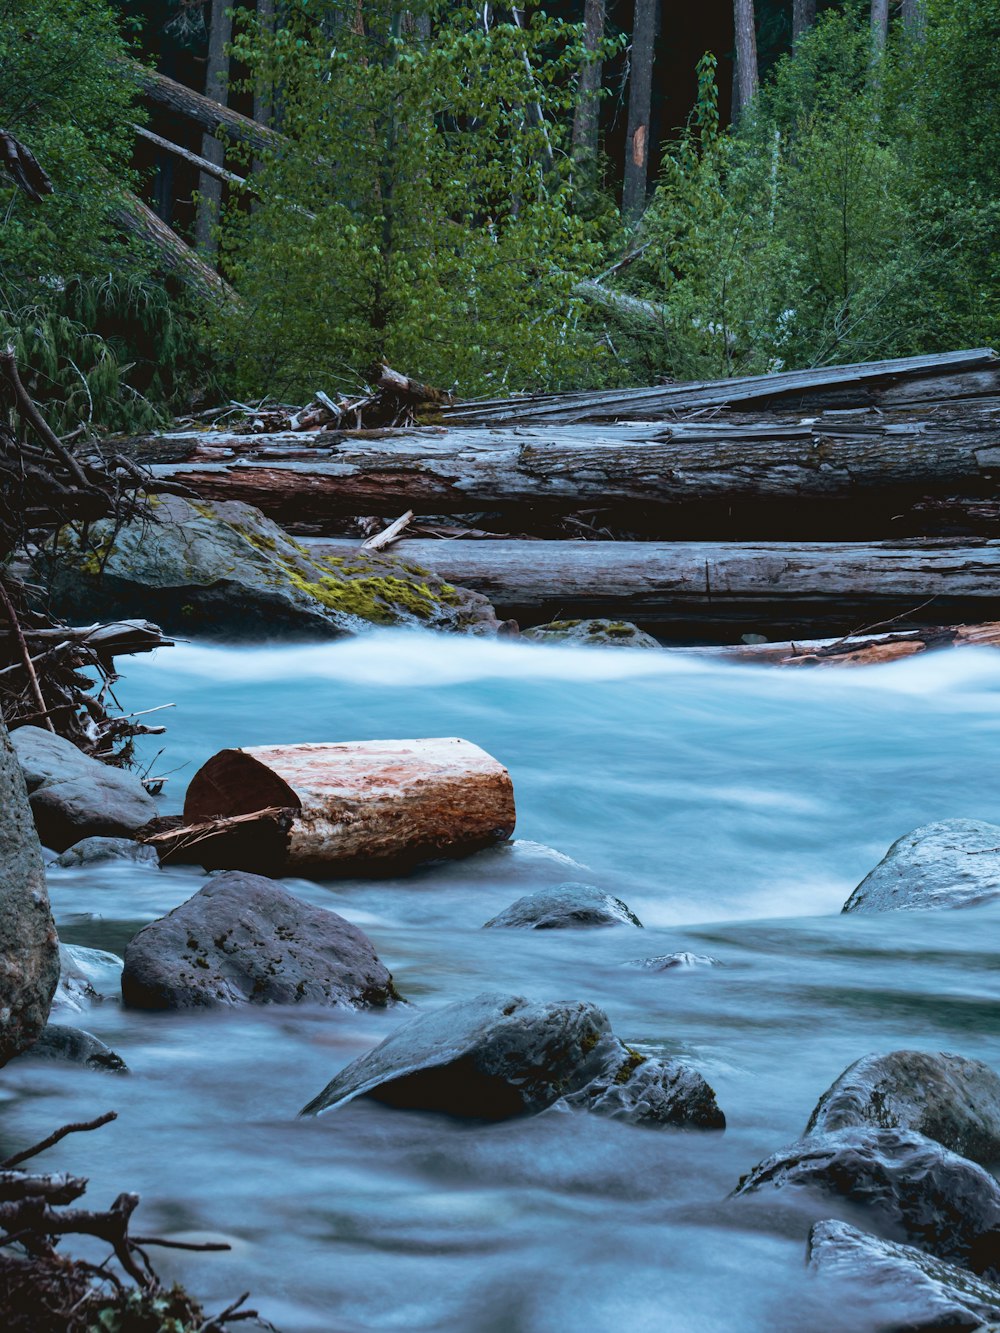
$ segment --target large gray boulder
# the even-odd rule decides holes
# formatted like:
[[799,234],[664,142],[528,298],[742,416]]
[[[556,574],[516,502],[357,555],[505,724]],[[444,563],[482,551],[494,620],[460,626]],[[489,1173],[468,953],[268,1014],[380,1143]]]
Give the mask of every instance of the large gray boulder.
[[390,975],[365,934],[337,914],[301,901],[270,880],[243,872],[228,872],[218,875],[178,908],[141,929],[126,947],[121,986],[125,1004],[146,1009],[177,1009],[245,1004],[289,1004],[301,1002],[351,1008],[383,1006],[398,998]]
[[25,783],[17,757],[5,727],[0,718],[0,1065],[31,1045],[44,1030],[59,975],[58,942],[49,904],[39,841],[33,823]]
[[127,837],[156,816],[157,806],[134,774],[104,764],[85,755],[69,741],[48,731],[32,726],[23,726],[13,732],[11,738],[26,781],[34,821],[42,842],[60,853],[87,837]]
[[74,868],[112,862],[123,862],[158,869],[160,862],[154,847],[138,843],[130,839],[106,837],[87,837],[75,844],[56,858],[53,864],[61,868]]
[[523,631],[521,637],[532,642],[552,644],[571,644],[595,647],[627,647],[647,649],[659,649],[660,645],[657,640],[630,622],[594,618],[590,619],[554,621]]
[[486,993],[411,1020],[375,1048],[343,1069],[301,1113],[317,1115],[363,1095],[396,1108],[439,1112],[469,1119],[496,1121],[541,1112],[552,1107],[592,1110],[636,1124],[722,1128],[725,1123],[711,1090],[694,1071],[682,1071],[677,1062],[646,1059],[615,1037],[605,1012],[590,1003],[535,1003],[517,995]]
[[623,901],[591,885],[567,882],[551,889],[545,889],[518,899],[501,913],[485,923],[483,929],[572,929],[628,925],[641,928],[642,924]]
[[740,1181],[734,1196],[779,1192],[794,1195],[807,1191],[816,1197],[816,1209],[828,1213],[838,1202],[855,1213],[862,1206],[875,1229],[954,1263],[993,1275],[993,1242],[1000,1219],[1000,1184],[982,1167],[946,1150],[942,1145],[910,1130],[851,1128],[808,1137],[770,1156]]
[[329,638],[357,632],[368,625],[418,624],[438,629],[496,632],[499,627],[491,604],[481,595],[449,585],[432,573],[392,556],[359,551],[346,557],[314,555],[250,505],[234,501],[208,503],[171,496],[151,496],[152,520],[129,523],[116,532],[108,521],[92,525],[89,545],[83,550],[65,529],[57,549],[46,554],[40,573],[48,584],[53,605],[63,614],[88,617],[152,616],[169,629],[206,635],[271,635],[281,631]]
[[933,1139],[959,1155],[987,1165],[1000,1161],[1000,1078],[988,1065],[953,1054],[900,1050],[883,1055],[871,1054],[849,1066],[822,1096],[809,1121],[805,1134],[822,1133],[860,1125],[912,1130]]
[[990,1321],[1000,1322],[1000,1287],[911,1246],[876,1237],[840,1220],[823,1220],[812,1227],[808,1243],[809,1270],[820,1277],[853,1287],[858,1297],[868,1301],[876,1297],[881,1328],[888,1333],[918,1333],[922,1330],[973,1330]]
[[972,907],[1000,897],[1000,825],[969,819],[950,819],[918,827],[897,840],[882,860],[855,889],[843,908],[844,913]]

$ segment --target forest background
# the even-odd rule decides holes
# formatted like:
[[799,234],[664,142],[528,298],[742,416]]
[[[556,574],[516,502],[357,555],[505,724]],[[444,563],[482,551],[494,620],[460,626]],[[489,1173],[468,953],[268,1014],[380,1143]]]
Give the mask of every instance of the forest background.
[[[997,343],[1000,308],[1000,0],[734,0],[708,0],[696,13],[669,0],[560,0],[549,8],[470,7],[441,0],[264,0],[232,6],[221,0],[0,0],[0,125],[30,148],[52,178],[54,192],[37,203],[0,177],[0,336],[14,345],[32,391],[60,431],[141,429],[219,399],[299,401],[358,386],[376,361],[467,396],[736,375]],[[252,145],[209,131],[145,94],[137,61],[252,118],[264,129]]]

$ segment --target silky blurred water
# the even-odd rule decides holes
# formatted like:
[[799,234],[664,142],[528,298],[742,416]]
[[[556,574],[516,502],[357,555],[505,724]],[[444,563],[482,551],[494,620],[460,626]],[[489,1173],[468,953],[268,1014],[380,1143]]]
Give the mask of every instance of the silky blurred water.
[[[472,1127],[359,1102],[314,1121],[295,1114],[338,1070],[406,1017],[405,1011],[357,1014],[295,1008],[191,1015],[128,1013],[111,996],[77,1020],[119,1050],[134,1072],[125,1078],[22,1061],[4,1072],[0,1140],[14,1148],[64,1122],[115,1107],[120,1120],[96,1134],[63,1142],[45,1161],[89,1174],[95,1206],[133,1187],[143,1195],[141,1232],[222,1236],[234,1243],[231,1255],[168,1256],[160,1262],[218,1308],[249,1287],[258,1308],[286,1332],[387,1330],[552,1333],[579,1325],[594,1330],[871,1330],[885,1317],[806,1275],[803,1243],[809,1222],[838,1209],[808,1202],[781,1210],[726,1201],[742,1172],[801,1132],[819,1095],[848,1063],[871,1051],[909,1046],[957,1051],[999,1065],[997,909],[841,917],[841,903],[896,837],[921,823],[960,815],[1000,822],[1000,653],[967,649],[861,671],[752,669],[628,650],[573,650],[389,631],[335,645],[182,646],[130,662],[118,696],[132,710],[173,702],[167,736],[143,746],[154,773],[170,772],[162,809],[175,810],[196,767],[223,746],[457,734],[478,743],[510,767],[518,803],[516,841],[476,857],[387,882],[287,883],[291,890],[362,925],[410,1001],[427,1008],[491,989],[599,1003],[630,1044],[691,1059],[713,1084],[729,1122],[725,1135],[645,1130],[558,1112],[504,1126]],[[120,953],[138,926],[185,900],[204,880],[199,872],[104,865],[49,875],[61,938]],[[610,888],[633,908],[646,928],[583,932],[480,932],[482,923],[523,893],[570,878]],[[622,966],[629,960],[681,950],[716,956],[723,966],[656,973]]]

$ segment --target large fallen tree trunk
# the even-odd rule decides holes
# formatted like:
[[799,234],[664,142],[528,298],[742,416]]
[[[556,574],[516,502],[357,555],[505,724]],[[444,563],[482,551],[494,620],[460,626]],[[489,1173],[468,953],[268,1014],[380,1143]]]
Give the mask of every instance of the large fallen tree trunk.
[[239,499],[255,505],[294,532],[323,532],[337,516],[365,514],[393,517],[406,508],[420,514],[490,510],[559,514],[585,507],[622,511],[627,521],[650,511],[670,509],[683,525],[691,505],[709,505],[725,511],[733,507],[783,506],[795,521],[805,504],[835,505],[848,512],[848,529],[864,524],[881,535],[890,534],[889,520],[936,495],[992,496],[1000,463],[1000,407],[962,413],[941,411],[923,418],[880,414],[829,414],[810,420],[774,418],[755,423],[685,421],[668,425],[628,424],[593,426],[389,431],[366,437],[331,434],[328,450],[318,451],[324,435],[313,436],[305,453],[301,434],[287,433],[253,437],[193,432],[158,437],[144,446],[222,460],[159,465],[153,474],[186,484],[208,499]]
[[185,118],[193,121],[212,134],[222,130],[226,136],[235,142],[245,143],[257,153],[262,153],[280,146],[285,140],[282,135],[235,111],[132,59],[120,61],[124,73],[138,86],[149,100]]
[[1000,647],[1000,621],[974,625],[934,626],[923,629],[833,639],[739,644],[715,648],[675,650],[681,652],[727,659],[743,664],[789,666],[856,666],[879,665],[931,651],[964,647]]
[[161,269],[176,276],[178,280],[202,298],[214,303],[238,303],[239,299],[234,289],[152,210],[137,196],[129,195],[126,203],[116,210],[116,219],[122,228],[145,242],[155,250]]
[[[903,613],[915,624],[938,624],[946,620],[987,620],[1000,618],[1000,540],[958,546],[933,542],[859,544],[837,543],[594,542],[572,541],[520,542],[404,540],[395,548],[407,561],[488,596],[500,613],[525,622],[610,615],[652,626],[704,626],[777,621],[801,626],[826,622],[866,625]],[[316,540],[310,548],[341,557],[357,546],[353,542]]]
[[185,797],[184,826],[148,838],[166,860],[193,860],[211,868],[255,870],[273,874],[305,872],[341,875],[403,869],[435,858],[462,856],[509,837],[515,822],[513,788],[506,769],[478,747],[456,738],[289,745],[222,750],[194,775]]

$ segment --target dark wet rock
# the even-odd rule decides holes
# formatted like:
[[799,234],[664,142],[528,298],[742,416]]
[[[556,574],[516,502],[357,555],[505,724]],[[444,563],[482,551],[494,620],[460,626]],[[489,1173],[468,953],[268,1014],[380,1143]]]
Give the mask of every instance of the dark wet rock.
[[769,1191],[813,1191],[817,1207],[829,1212],[835,1197],[855,1213],[862,1206],[873,1227],[949,1261],[990,1273],[1000,1258],[1000,1250],[994,1251],[994,1241],[1000,1221],[1000,1185],[982,1167],[945,1149],[942,1145],[911,1130],[852,1128],[810,1136],[772,1155],[742,1179],[735,1193],[737,1197]]
[[104,998],[104,994],[119,990],[122,962],[118,956],[105,951],[89,949],[82,946],[59,944],[60,973],[59,980],[52,1002],[52,1014],[81,1013]]
[[3,723],[0,719],[0,1066],[32,1044],[44,1030],[59,975],[58,942],[48,899],[41,850],[33,821],[21,766]]
[[856,888],[842,909],[845,913],[973,907],[1000,897],[1000,826],[979,820],[950,819],[918,827],[897,840],[882,860]]
[[657,640],[630,622],[595,618],[591,619],[555,621],[522,631],[521,638],[534,642],[559,644],[566,643],[593,646],[612,646],[651,649],[659,649],[660,645]]
[[808,1247],[809,1268],[817,1275],[853,1286],[859,1294],[878,1302],[878,1311],[884,1311],[884,1333],[916,1333],[920,1330],[975,1330],[986,1321],[1000,1321],[1000,1288],[962,1268],[929,1255],[914,1247],[876,1237],[841,1221],[827,1220],[817,1223],[810,1232]]
[[154,848],[129,839],[108,837],[88,837],[75,844],[56,858],[53,864],[63,868],[73,868],[113,861],[131,863],[152,868],[159,868],[159,859]]
[[543,1111],[563,1096],[578,1091],[610,1066],[620,1067],[628,1053],[612,1032],[604,1011],[588,1003],[535,1003],[517,995],[486,993],[411,1019],[376,1047],[343,1069],[302,1112],[315,1115],[362,1095],[399,1108],[442,1112],[468,1118],[496,1120]]
[[606,1115],[630,1124],[720,1130],[726,1127],[725,1117],[717,1103],[714,1091],[698,1071],[678,1060],[643,1057],[627,1048],[626,1057],[617,1069],[612,1068],[580,1091],[564,1099],[571,1107]]
[[58,551],[47,555],[40,570],[55,606],[62,614],[91,617],[153,616],[168,629],[212,635],[273,635],[282,631],[329,638],[355,633],[367,625],[418,624],[438,629],[496,632],[500,628],[491,604],[479,594],[449,585],[435,575],[391,555],[358,551],[346,557],[315,555],[251,506],[236,501],[206,502],[161,495],[151,499],[153,520],[127,524],[116,533],[107,521],[91,526],[91,547],[82,552],[65,529]]
[[658,972],[676,969],[688,969],[706,967],[721,966],[720,961],[712,956],[696,954],[692,952],[678,952],[670,954],[642,959],[630,960],[624,966]]
[[104,764],[85,755],[67,740],[40,728],[27,726],[16,729],[11,738],[27,784],[31,809],[39,836],[46,845],[61,853],[83,839],[94,837],[120,838],[128,836],[155,816],[157,807],[134,774]]
[[336,913],[304,903],[267,878],[243,872],[228,872],[218,875],[178,908],[143,928],[126,947],[121,991],[126,1004],[146,1009],[174,1009],[249,1003],[272,1004],[308,1003],[353,1008],[385,1005],[397,998],[391,977],[365,934]]
[[537,929],[570,929],[627,925],[641,928],[642,924],[623,901],[593,886],[580,883],[564,883],[552,889],[546,889],[520,898],[498,915],[485,923],[484,928]]
[[807,1126],[806,1135],[861,1125],[912,1130],[938,1141],[953,1152],[986,1165],[1000,1160],[1000,1077],[984,1063],[949,1054],[902,1050],[883,1055],[869,1055],[847,1068],[821,1098]]
[[95,1070],[119,1073],[128,1072],[126,1063],[120,1056],[94,1035],[78,1028],[60,1024],[49,1024],[37,1040],[20,1058],[25,1061],[32,1060],[49,1060],[82,1065]]

